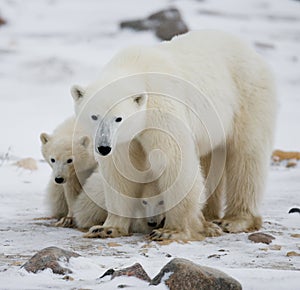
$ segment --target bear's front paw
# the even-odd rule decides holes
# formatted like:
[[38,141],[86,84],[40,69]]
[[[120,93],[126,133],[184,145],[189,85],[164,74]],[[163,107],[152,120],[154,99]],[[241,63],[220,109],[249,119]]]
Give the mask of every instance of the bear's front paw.
[[216,237],[222,235],[223,233],[222,229],[216,224],[212,222],[206,222],[204,226],[204,230],[203,234],[207,237]]
[[165,228],[159,228],[161,229],[156,229],[152,231],[149,235],[149,239],[156,241],[170,240],[177,241],[188,242],[186,241],[202,240],[205,238],[202,233],[198,232],[194,232],[192,233],[180,231],[164,229]]
[[54,224],[57,227],[64,227],[71,228],[75,227],[75,225],[73,217],[62,217],[59,221]]
[[129,235],[120,229],[115,227],[106,227],[98,225],[99,226],[94,226],[90,228],[88,232],[83,236],[86,238],[114,238],[124,236],[125,236]]
[[174,238],[178,233],[175,231],[165,230],[162,228],[160,229],[156,229],[152,231],[149,235],[149,238],[154,241],[171,240],[176,239]]
[[245,216],[241,217],[234,217],[226,218],[219,220],[215,220],[214,223],[221,227],[224,232],[229,233],[250,232],[255,231],[260,229],[262,222],[262,221],[261,217]]

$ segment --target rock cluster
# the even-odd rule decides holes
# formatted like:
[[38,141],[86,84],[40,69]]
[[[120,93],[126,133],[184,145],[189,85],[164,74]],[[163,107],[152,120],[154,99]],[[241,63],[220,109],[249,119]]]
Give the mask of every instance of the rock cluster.
[[[224,273],[216,269],[204,266],[198,265],[188,260],[179,258],[175,258],[165,265],[157,275],[152,280],[148,275],[142,266],[138,263],[126,268],[118,270],[108,269],[99,279],[109,275],[113,279],[119,276],[132,276],[150,283],[150,285],[156,285],[163,283],[171,290],[185,290],[195,289],[199,290],[204,289],[219,290],[237,290],[242,289],[241,285],[238,281]],[[80,257],[77,253],[68,251],[55,247],[49,247],[40,251],[31,258],[21,267],[25,268],[28,272],[36,273],[50,267],[55,274],[65,275],[73,272],[69,269],[63,267],[58,263],[62,261],[68,262],[71,257]],[[70,277],[66,275],[64,279]]]

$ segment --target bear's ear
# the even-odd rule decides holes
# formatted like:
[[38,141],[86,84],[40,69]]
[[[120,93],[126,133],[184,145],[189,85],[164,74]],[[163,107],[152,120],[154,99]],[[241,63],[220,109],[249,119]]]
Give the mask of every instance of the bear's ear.
[[90,138],[86,136],[82,136],[84,137],[81,137],[80,141],[80,145],[81,145],[86,148],[87,148],[90,143]]
[[140,107],[145,107],[147,103],[148,98],[147,94],[143,93],[145,94],[138,95],[133,97],[133,99],[134,103],[138,105]]
[[50,139],[50,135],[49,135],[45,133],[41,133],[40,135],[40,139],[42,143],[42,144],[46,144]]
[[75,102],[79,101],[78,100],[83,98],[85,93],[85,89],[81,87],[78,85],[73,85],[71,88],[71,94]]

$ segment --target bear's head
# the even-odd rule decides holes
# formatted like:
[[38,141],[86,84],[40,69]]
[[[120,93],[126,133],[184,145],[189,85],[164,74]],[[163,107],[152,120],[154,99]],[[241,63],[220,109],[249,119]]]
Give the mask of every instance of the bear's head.
[[40,134],[40,138],[42,145],[41,151],[44,158],[52,168],[53,181],[58,184],[63,184],[67,182],[69,178],[76,174],[77,170],[84,171],[89,169],[94,166],[95,162],[93,155],[90,148],[89,149],[90,140],[87,136],[83,136],[77,140],[72,140],[72,138],[62,137],[55,136],[44,133]]
[[[130,142],[134,137],[146,127],[146,114],[148,95],[143,93],[132,95],[124,93],[121,88],[114,88],[113,96],[106,95],[102,93],[91,93],[91,90],[87,90],[77,86],[72,86],[71,91],[75,106],[75,111],[81,125],[88,133],[93,140],[94,146],[94,150],[98,156],[106,156],[110,155],[118,144]],[[123,92],[119,94],[127,97],[121,98],[116,97],[118,89]]]

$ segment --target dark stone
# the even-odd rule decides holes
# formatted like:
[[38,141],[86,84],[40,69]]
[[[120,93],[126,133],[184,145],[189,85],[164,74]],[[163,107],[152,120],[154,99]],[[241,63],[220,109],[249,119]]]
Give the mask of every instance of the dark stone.
[[271,236],[271,235],[260,232],[257,233],[249,234],[248,239],[256,243],[261,243],[270,244],[275,237]]
[[179,258],[175,258],[163,267],[159,274],[151,280],[150,285],[157,285],[163,281],[168,286],[170,290],[191,290],[195,289],[199,290],[203,289],[208,290],[226,290],[228,289],[233,290],[238,289],[242,289],[241,284],[236,280],[224,273],[220,271],[213,268],[198,265],[188,260]]
[[137,31],[153,30],[158,38],[165,40],[170,40],[173,36],[185,33],[188,31],[188,27],[184,22],[178,9],[174,8],[169,8],[150,15],[150,16],[144,19],[140,19],[128,21],[124,21],[120,23],[120,28],[130,28]]
[[135,263],[134,265],[120,270],[114,271],[111,278],[112,279],[119,276],[133,276],[142,280],[149,282],[151,281],[150,277],[148,275],[141,265],[139,263]]
[[61,267],[58,262],[63,260],[69,262],[70,257],[79,257],[80,255],[74,252],[64,250],[57,247],[49,247],[40,251],[30,258],[22,267],[23,267],[29,272],[36,273],[39,271],[46,270],[44,269],[48,268],[52,269],[53,273],[58,274],[64,275],[68,273],[72,273],[71,269]]
[[186,33],[187,31],[188,33],[188,28],[186,24],[181,20],[168,20],[170,21],[162,22],[157,28],[155,32],[156,36],[162,40],[171,40],[174,36]]
[[101,277],[100,275],[100,279],[106,276],[110,276],[116,271],[114,269],[111,269],[107,270]]
[[150,15],[147,19],[149,20],[156,21],[161,22],[159,23],[169,20],[181,20],[181,15],[178,9],[174,8],[167,8],[169,9],[165,9]]
[[0,18],[0,26],[3,25],[7,24],[6,23],[6,19],[5,21],[1,16]]
[[290,214],[291,213],[300,213],[300,209],[298,208],[291,208],[288,213]]
[[153,23],[145,20],[134,20],[130,21],[123,21],[120,23],[120,27],[123,28],[129,28],[138,31],[142,31],[149,30],[153,29]]

